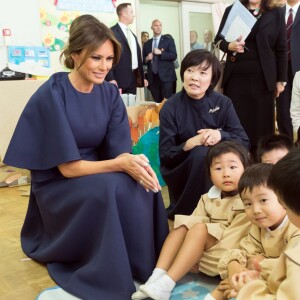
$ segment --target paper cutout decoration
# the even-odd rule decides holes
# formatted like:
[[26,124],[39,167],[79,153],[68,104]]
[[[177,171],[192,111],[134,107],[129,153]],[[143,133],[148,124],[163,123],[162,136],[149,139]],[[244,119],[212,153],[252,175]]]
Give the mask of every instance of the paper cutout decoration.
[[56,38],[50,33],[48,33],[48,34],[44,36],[42,40],[43,46],[47,48],[51,51],[59,51],[64,47],[65,43],[60,39]]
[[58,23],[57,18],[53,15],[48,13],[45,9],[41,8],[40,9],[40,20],[42,25],[47,27],[54,26]]

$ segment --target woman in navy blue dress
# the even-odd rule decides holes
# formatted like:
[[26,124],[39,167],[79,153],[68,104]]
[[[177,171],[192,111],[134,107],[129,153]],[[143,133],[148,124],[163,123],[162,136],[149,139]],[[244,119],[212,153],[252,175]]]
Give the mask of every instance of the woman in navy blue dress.
[[133,279],[145,281],[151,274],[168,231],[167,221],[157,178],[144,155],[132,155],[129,125],[126,109],[119,94],[117,87],[104,81],[105,76],[120,57],[120,45],[106,26],[90,15],[83,15],[74,20],[70,28],[69,42],[62,55],[66,67],[73,71],[69,73],[63,72],[54,74],[30,99],[21,116],[4,159],[6,164],[31,170],[32,183],[28,210],[21,234],[21,242],[24,252],[34,260],[46,264],[50,275],[58,285],[70,293],[82,299],[98,299],[121,300],[129,299],[135,288]]

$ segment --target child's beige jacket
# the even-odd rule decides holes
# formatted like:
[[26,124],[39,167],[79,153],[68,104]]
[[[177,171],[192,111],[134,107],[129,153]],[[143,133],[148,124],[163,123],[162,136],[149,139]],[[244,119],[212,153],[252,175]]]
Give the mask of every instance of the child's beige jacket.
[[272,231],[268,229],[262,229],[256,225],[253,224],[247,236],[241,240],[239,249],[229,249],[226,253],[220,260],[218,266],[218,270],[222,279],[227,278],[228,274],[228,264],[232,261],[238,261],[242,266],[246,267],[248,258],[262,253],[266,258],[260,264],[262,268],[261,277],[266,280],[281,254],[293,244],[294,239],[300,238],[300,230],[290,222],[286,216],[282,223],[274,230]]
[[300,300],[300,286],[299,282],[300,274],[300,241],[299,236],[296,240],[295,238],[293,242],[294,245],[283,253],[278,260],[267,281],[259,279],[250,282],[243,287],[240,291],[236,300],[275,300],[273,299],[282,300]]

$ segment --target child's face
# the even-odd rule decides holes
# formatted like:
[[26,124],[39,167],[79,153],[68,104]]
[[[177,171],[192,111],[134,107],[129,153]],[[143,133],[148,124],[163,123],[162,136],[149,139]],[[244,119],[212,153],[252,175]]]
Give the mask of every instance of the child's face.
[[261,158],[261,162],[264,163],[276,164],[277,162],[289,152],[288,149],[284,148],[278,148],[264,153]]
[[262,228],[269,228],[272,230],[276,229],[282,222],[286,214],[286,211],[279,202],[277,197],[275,193],[270,189],[265,186],[259,186],[253,188],[251,192],[248,189],[241,194],[241,197],[244,204],[246,214],[252,223]]
[[230,153],[223,154],[213,159],[210,168],[211,179],[215,186],[221,190],[225,192],[229,192],[237,190],[239,180],[241,176],[244,171],[243,165],[238,155],[230,152]]

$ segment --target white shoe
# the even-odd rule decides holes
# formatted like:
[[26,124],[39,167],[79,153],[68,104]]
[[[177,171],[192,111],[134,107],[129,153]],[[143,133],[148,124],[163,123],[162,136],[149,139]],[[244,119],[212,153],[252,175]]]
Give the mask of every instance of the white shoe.
[[[140,300],[148,298],[148,296],[144,294],[141,290],[137,290],[136,292],[132,294],[131,299],[136,300]],[[139,286],[141,287],[144,285]]]
[[140,287],[140,291],[147,297],[150,297],[151,299],[158,300],[169,300],[171,295],[172,294],[168,291],[159,291],[159,294],[157,293],[155,288],[152,288],[152,284],[151,283],[147,285],[145,285]]

